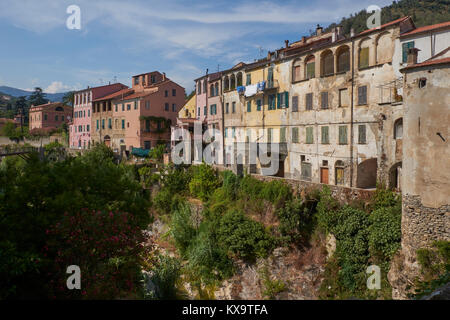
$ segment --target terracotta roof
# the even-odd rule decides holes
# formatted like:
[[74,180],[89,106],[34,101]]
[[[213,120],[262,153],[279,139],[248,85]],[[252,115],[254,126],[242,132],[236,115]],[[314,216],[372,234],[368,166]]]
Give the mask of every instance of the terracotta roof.
[[127,87],[121,83],[117,82],[117,83],[105,85],[93,87],[91,87],[76,91],[73,92],[78,93],[90,90],[96,90],[101,88],[117,86],[121,85],[125,87]]
[[121,101],[130,100],[132,99],[144,97],[152,94],[158,91],[158,87],[150,89],[144,91],[136,92],[133,93],[129,95],[125,96],[121,99],[118,99]]
[[0,118],[0,123],[4,123],[2,124],[9,123],[14,123],[16,122],[12,119],[4,118]]
[[60,105],[63,106],[68,107],[70,106],[66,106],[61,102],[47,102],[49,103],[33,106],[29,109],[31,110],[37,108],[47,107],[52,106],[56,106]]
[[135,91],[132,89],[127,88],[116,92],[103,97],[99,98],[93,100],[94,102],[107,100],[116,98],[117,97],[122,95],[123,94],[132,93]]
[[446,57],[446,58],[431,60],[424,61],[424,62],[412,65],[406,67],[401,69],[400,71],[407,70],[414,68],[422,67],[427,66],[437,65],[442,64],[450,64],[450,57]]
[[363,31],[356,35],[357,36],[369,33],[373,31],[379,30],[393,25],[397,24],[411,18],[409,16],[405,16],[405,17],[400,18],[387,23],[382,25],[379,27],[374,28]]
[[438,29],[445,28],[450,28],[450,21],[446,22],[445,22],[437,24],[420,27],[408,32],[401,35],[401,37],[405,37],[416,34],[423,33],[431,31]]

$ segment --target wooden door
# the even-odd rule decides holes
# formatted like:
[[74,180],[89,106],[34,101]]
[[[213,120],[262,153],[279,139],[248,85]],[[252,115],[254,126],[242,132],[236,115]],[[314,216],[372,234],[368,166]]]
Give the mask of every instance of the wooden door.
[[321,183],[325,184],[329,184],[329,169],[327,168],[321,168]]

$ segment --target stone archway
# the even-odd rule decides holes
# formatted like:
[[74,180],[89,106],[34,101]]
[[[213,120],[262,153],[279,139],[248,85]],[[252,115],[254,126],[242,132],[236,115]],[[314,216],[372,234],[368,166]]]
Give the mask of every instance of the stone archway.
[[357,167],[357,176],[356,187],[365,189],[374,188],[376,187],[377,177],[377,158],[372,158],[361,162]]

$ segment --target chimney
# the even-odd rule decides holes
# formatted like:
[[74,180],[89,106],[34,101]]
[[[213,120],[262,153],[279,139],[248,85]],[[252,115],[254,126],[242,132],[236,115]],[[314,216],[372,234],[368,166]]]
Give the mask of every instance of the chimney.
[[272,55],[270,51],[268,51],[267,59],[270,60]]
[[336,29],[337,30],[337,34],[338,40],[343,34],[343,27],[341,26],[337,26]]
[[316,30],[316,35],[318,36],[322,35],[323,29],[318,23]]
[[166,79],[166,74],[167,73],[163,72],[163,81],[167,80]]
[[307,37],[306,36],[302,36],[302,41],[301,39],[302,43],[306,43]]
[[209,69],[207,67],[206,71],[206,75],[210,74],[209,73]]
[[421,51],[417,48],[411,48],[408,50],[407,61],[407,66],[408,66],[412,65],[417,64],[418,58],[418,52]]
[[354,28],[351,28],[350,31],[350,36],[353,37],[355,36],[355,33]]
[[289,40],[285,40],[285,48],[288,48],[289,46]]
[[332,41],[333,43],[336,42],[337,38],[337,29],[335,26],[332,31]]

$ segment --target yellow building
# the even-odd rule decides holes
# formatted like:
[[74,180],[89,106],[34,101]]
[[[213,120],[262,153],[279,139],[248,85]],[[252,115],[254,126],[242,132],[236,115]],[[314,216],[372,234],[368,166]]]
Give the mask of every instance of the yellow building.
[[195,94],[187,100],[185,104],[181,109],[178,114],[178,119],[192,119],[196,118],[196,94]]

